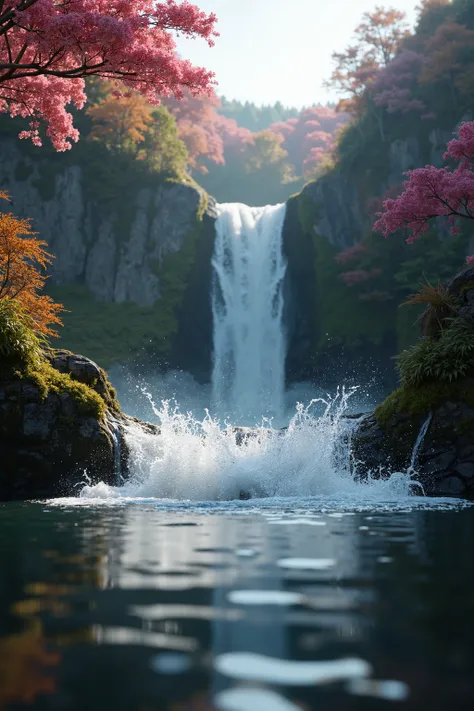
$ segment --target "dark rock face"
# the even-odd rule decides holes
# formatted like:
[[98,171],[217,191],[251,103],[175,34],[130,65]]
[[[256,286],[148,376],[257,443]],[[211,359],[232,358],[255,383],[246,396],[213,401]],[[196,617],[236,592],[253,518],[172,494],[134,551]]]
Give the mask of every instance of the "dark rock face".
[[172,351],[168,365],[173,368],[183,370],[192,374],[198,382],[210,382],[212,369],[212,354],[213,322],[211,299],[211,294],[213,277],[212,258],[214,249],[216,209],[214,204],[211,200],[208,212],[203,218],[202,228],[195,260],[189,280],[177,317],[178,329],[173,339]]
[[321,213],[315,221],[315,231],[326,238],[331,244],[338,247],[341,251],[363,238],[365,224],[360,207],[357,187],[351,179],[341,174],[326,176],[305,186],[305,194],[316,204],[321,206]]
[[[432,419],[415,463],[413,476],[413,480],[420,483],[426,495],[439,496],[456,496],[474,499],[474,408],[464,403],[447,402],[433,412]],[[380,427],[373,413],[360,423],[352,438],[351,449],[354,474],[360,480],[366,479],[369,474],[375,478],[387,478],[393,471],[404,472],[408,471],[413,450],[419,431],[426,417],[422,416],[413,417],[406,414],[399,414],[391,418],[384,428]]]
[[[0,501],[50,498],[75,494],[85,482],[96,483],[101,480],[108,484],[118,484],[117,437],[122,439],[120,468],[122,474],[127,472],[129,454],[123,435],[123,427],[129,424],[141,424],[153,433],[157,430],[153,425],[146,425],[115,410],[108,410],[103,420],[85,415],[72,395],[68,393],[58,394],[51,392],[44,398],[35,384],[27,380],[13,380],[0,382]],[[70,373],[73,378],[90,386],[107,400],[110,387],[106,381],[104,372],[94,363],[86,358],[63,351],[55,351],[50,356],[50,363],[61,372]]]

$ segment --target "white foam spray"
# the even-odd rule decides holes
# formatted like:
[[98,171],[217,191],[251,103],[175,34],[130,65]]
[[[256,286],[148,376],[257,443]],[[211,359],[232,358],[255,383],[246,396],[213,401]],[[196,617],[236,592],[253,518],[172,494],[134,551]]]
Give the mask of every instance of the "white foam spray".
[[[102,483],[95,486],[85,486],[82,497],[102,499],[139,498],[203,501],[222,501],[238,498],[242,489],[254,498],[279,497],[331,497],[351,505],[358,500],[393,500],[410,494],[411,482],[407,474],[395,474],[387,481],[355,482],[351,474],[347,441],[348,430],[354,425],[344,415],[351,392],[341,390],[334,399],[316,400],[305,406],[299,405],[288,427],[282,430],[272,429],[264,419],[260,426],[247,431],[220,423],[209,415],[202,420],[195,419],[191,413],[184,414],[169,402],[164,402],[160,410],[152,403],[160,428],[160,434],[152,435],[135,426],[129,428],[126,436],[130,449],[131,477],[122,487],[111,487]],[[319,413],[323,405],[323,415],[314,416],[314,409]]]

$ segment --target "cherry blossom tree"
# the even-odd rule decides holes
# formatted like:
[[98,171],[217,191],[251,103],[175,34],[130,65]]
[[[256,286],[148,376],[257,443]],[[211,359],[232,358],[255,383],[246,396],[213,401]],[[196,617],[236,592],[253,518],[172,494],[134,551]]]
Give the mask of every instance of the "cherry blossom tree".
[[268,130],[282,137],[282,149],[288,152],[289,158],[298,173],[306,178],[314,177],[318,169],[328,158],[335,147],[335,141],[338,130],[346,123],[349,117],[345,114],[339,114],[332,108],[325,106],[315,106],[304,110],[298,119],[289,119],[288,121],[272,124]]
[[249,130],[238,126],[237,122],[218,113],[222,102],[213,90],[207,94],[195,96],[186,91],[181,101],[174,98],[165,99],[164,102],[176,119],[180,138],[185,143],[189,156],[189,167],[194,171],[204,174],[208,172],[210,163],[221,165],[225,165],[225,153],[243,152],[245,146],[253,143],[253,135]]
[[20,137],[32,139],[36,145],[41,145],[40,124],[46,124],[46,132],[57,150],[62,151],[71,147],[71,141],[78,141],[79,134],[66,107],[69,103],[81,110],[86,100],[84,78],[98,76],[117,81],[117,89],[133,90],[143,95],[152,104],[158,104],[161,96],[182,97],[184,87],[192,94],[209,91],[213,83],[213,74],[178,57],[173,34],[204,38],[211,46],[215,35],[216,15],[205,13],[187,0],[71,0],[0,0],[0,111],[30,119],[30,129],[21,132]]
[[[447,219],[451,226],[452,235],[459,233],[461,220],[474,220],[474,122],[464,122],[459,129],[458,136],[448,143],[445,160],[451,159],[459,163],[455,169],[444,167],[439,169],[432,166],[413,170],[407,173],[408,179],[404,184],[404,192],[396,199],[385,199],[383,206],[384,211],[378,213],[378,218],[373,230],[381,232],[386,236],[401,229],[407,229],[409,235],[407,241],[411,243],[427,231],[430,225],[436,218],[443,217]],[[474,263],[474,256],[467,259]]]

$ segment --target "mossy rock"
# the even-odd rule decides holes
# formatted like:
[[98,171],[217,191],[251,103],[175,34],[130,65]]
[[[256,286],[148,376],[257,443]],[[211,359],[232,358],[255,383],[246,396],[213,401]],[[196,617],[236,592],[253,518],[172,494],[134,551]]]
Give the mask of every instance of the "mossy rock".
[[393,415],[405,414],[413,417],[427,415],[431,411],[447,402],[462,402],[469,405],[474,406],[474,378],[469,378],[454,382],[435,381],[423,383],[416,387],[403,386],[389,395],[383,403],[376,408],[375,414],[378,424],[385,429]]

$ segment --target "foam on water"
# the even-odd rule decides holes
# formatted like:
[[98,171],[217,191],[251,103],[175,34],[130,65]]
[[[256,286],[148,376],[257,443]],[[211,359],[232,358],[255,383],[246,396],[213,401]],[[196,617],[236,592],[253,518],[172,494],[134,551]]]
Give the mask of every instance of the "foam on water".
[[222,426],[208,414],[201,422],[166,402],[155,413],[160,423],[160,434],[154,435],[132,426],[126,434],[131,453],[132,476],[122,487],[111,487],[104,484],[84,487],[80,496],[90,498],[132,497],[204,501],[238,499],[241,491],[249,492],[253,497],[327,496],[393,498],[409,495],[412,484],[410,478],[403,474],[395,475],[388,481],[372,481],[367,484],[355,482],[351,476],[347,443],[352,423],[343,417],[350,394],[342,391],[335,399],[325,401],[325,411],[321,417],[314,417],[311,412],[314,405],[321,406],[321,401],[312,401],[307,407],[299,406],[287,429],[275,430],[264,421],[245,436],[230,425]]
[[[123,486],[85,485],[78,500],[66,499],[62,503],[90,505],[114,505],[126,503],[150,504],[168,509],[205,512],[230,511],[244,515],[256,510],[277,509],[279,513],[268,518],[269,525],[297,523],[320,526],[326,523],[314,517],[314,512],[369,511],[374,508],[394,511],[416,508],[449,508],[466,505],[451,499],[429,499],[421,496],[411,474],[394,472],[388,480],[369,479],[365,482],[354,481],[350,468],[348,442],[354,422],[343,417],[351,393],[341,391],[336,398],[324,401],[324,414],[315,418],[311,413],[314,405],[320,408],[321,400],[311,403],[306,407],[300,405],[286,430],[272,429],[265,420],[260,427],[252,429],[249,436],[242,437],[242,432],[229,425],[222,426],[208,414],[201,422],[165,401],[160,410],[153,406],[160,425],[160,433],[155,436],[133,426],[125,433],[131,454],[131,477]],[[250,492],[251,501],[238,501],[240,491]],[[294,512],[281,514],[282,507],[294,506]],[[311,511],[311,516],[304,516],[304,511]]]
[[298,686],[329,683],[342,680],[368,677],[372,671],[371,665],[363,659],[351,658],[323,661],[302,661],[279,659],[258,654],[242,652],[230,652],[214,658],[214,667],[219,673],[237,680],[274,683],[291,686]]

